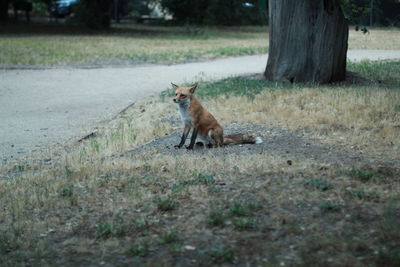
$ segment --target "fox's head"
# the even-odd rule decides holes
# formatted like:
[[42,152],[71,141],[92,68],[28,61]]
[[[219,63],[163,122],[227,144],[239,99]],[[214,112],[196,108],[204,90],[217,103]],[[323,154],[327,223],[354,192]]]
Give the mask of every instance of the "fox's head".
[[185,104],[189,104],[192,97],[194,93],[196,88],[197,88],[197,84],[194,85],[190,87],[181,87],[172,83],[171,83],[173,87],[175,90],[175,96],[173,99],[174,102],[181,105]]

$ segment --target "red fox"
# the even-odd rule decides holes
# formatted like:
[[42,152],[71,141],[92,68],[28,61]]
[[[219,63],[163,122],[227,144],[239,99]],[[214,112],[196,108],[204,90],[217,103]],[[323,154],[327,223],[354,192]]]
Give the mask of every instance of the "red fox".
[[193,149],[197,137],[201,138],[201,143],[210,147],[217,147],[225,145],[244,144],[258,144],[262,143],[262,139],[259,137],[256,138],[252,136],[243,134],[235,134],[224,136],[223,133],[223,129],[211,113],[205,109],[194,95],[197,85],[197,84],[190,87],[181,87],[172,83],[171,83],[175,91],[175,96],[173,100],[178,106],[182,121],[184,124],[184,130],[179,144],[174,147],[180,148],[184,145],[191,128],[193,128],[190,144],[186,149]]

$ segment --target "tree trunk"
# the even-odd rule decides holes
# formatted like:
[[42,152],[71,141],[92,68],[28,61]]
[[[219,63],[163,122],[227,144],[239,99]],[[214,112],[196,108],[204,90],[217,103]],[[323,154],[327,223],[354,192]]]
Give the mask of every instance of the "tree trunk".
[[338,0],[269,0],[270,34],[268,63],[265,72],[265,76],[268,80],[298,82],[327,83],[344,80],[346,73],[346,62],[348,31],[348,26],[343,14]]

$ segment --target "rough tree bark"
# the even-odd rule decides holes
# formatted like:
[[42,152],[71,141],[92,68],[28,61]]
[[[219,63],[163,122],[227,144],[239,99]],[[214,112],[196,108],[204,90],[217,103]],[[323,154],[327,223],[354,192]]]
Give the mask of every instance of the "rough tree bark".
[[344,80],[346,75],[346,63],[348,32],[348,26],[343,14],[338,0],[269,0],[270,33],[269,50],[269,56],[265,73],[265,77],[269,80],[281,81],[323,83],[327,83]]

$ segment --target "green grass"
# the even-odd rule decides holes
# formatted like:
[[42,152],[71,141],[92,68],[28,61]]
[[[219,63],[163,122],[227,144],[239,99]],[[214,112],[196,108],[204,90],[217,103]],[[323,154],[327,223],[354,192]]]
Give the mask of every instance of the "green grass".
[[71,27],[48,25],[28,25],[24,28],[18,25],[9,25],[0,29],[3,33],[0,39],[0,66],[25,65],[51,65],[80,64],[117,65],[148,63],[173,63],[232,56],[249,55],[266,53],[268,44],[266,29],[261,27],[257,28],[211,28],[177,27],[145,26],[140,25],[122,26],[117,25],[109,30],[100,32],[83,30]]
[[155,201],[157,206],[158,210],[163,212],[175,210],[177,207],[177,203],[173,198],[169,197],[167,198],[160,198]]
[[306,181],[304,185],[309,188],[317,189],[321,191],[325,191],[331,188],[331,185],[326,181],[322,179],[312,179],[307,181]]
[[399,77],[400,69],[400,61],[381,61],[375,62],[366,60],[360,63],[356,63],[348,62],[347,65],[347,69],[354,72],[358,73],[363,77],[369,80],[373,81],[377,81],[387,87],[395,89],[400,89],[400,81]]
[[149,244],[145,241],[141,242],[143,243],[138,243],[133,245],[126,250],[126,253],[129,255],[135,256],[146,257],[149,253]]
[[164,244],[170,244],[178,242],[180,239],[180,237],[178,233],[174,231],[168,231],[162,235],[161,238],[161,243]]
[[340,204],[329,201],[324,201],[320,203],[320,209],[326,212],[336,212],[340,211]]
[[364,182],[367,182],[372,180],[375,181],[379,180],[380,175],[375,171],[373,170],[366,170],[359,168],[353,168],[345,172],[345,174],[356,178],[359,179]]
[[226,221],[227,217],[223,212],[219,211],[213,211],[208,215],[207,222],[210,226],[224,226],[224,225]]
[[[211,99],[222,96],[241,96],[246,97],[250,99],[254,99],[255,95],[259,94],[265,90],[266,87],[272,90],[279,89],[294,89],[304,87],[298,84],[293,84],[281,82],[275,82],[257,79],[250,79],[246,77],[232,77],[213,82],[201,82],[200,88],[196,91],[196,95],[201,99]],[[161,95],[163,98],[172,97],[174,94],[173,90],[164,91]],[[190,86],[189,84],[180,86]]]
[[102,238],[119,237],[124,236],[127,231],[125,227],[122,223],[117,221],[113,223],[103,222],[96,224],[96,237],[98,238]]
[[219,245],[221,246],[218,246],[211,248],[208,252],[213,258],[215,262],[219,263],[226,262],[233,262],[235,254],[234,253],[233,249],[230,248],[223,245]]
[[[307,85],[286,83],[282,82],[275,82],[245,77],[232,77],[213,82],[204,82],[200,81],[200,87],[196,91],[196,96],[201,99],[214,99],[221,96],[233,96],[246,97],[253,100],[255,96],[265,91],[265,87],[272,91],[286,89],[292,89],[294,90],[307,88]],[[400,89],[400,79],[399,75],[400,71],[400,61],[372,62],[374,61],[364,61],[360,63],[348,62],[348,71],[357,72],[360,76],[372,81],[380,81],[379,86],[389,88],[396,89]],[[163,98],[171,97],[175,94],[172,89],[161,93]],[[355,86],[360,86],[363,88],[370,86],[367,84],[358,84]],[[400,105],[396,105],[392,108],[399,110]],[[188,86],[191,84],[181,85],[184,86]]]

